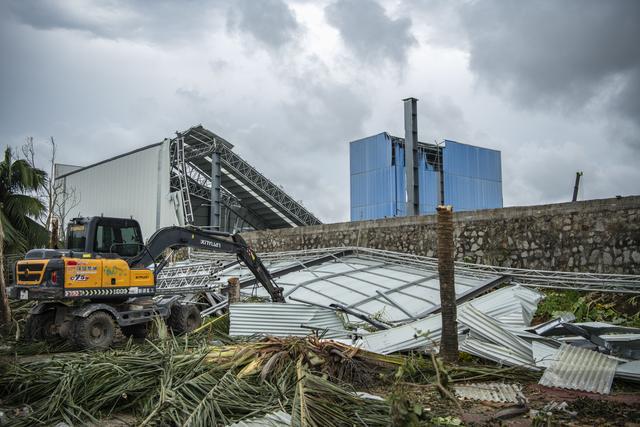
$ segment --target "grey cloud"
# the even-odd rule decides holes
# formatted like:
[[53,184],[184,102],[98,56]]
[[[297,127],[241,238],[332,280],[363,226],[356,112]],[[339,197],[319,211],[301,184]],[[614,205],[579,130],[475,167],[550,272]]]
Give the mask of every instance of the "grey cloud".
[[81,2],[46,0],[10,0],[5,5],[6,11],[16,21],[40,30],[68,30],[85,32],[95,37],[110,39],[130,39],[166,43],[184,41],[194,35],[209,32],[218,24],[218,12],[226,8],[227,0],[206,1],[202,0],[192,0],[176,2],[168,0],[160,0],[151,2],[143,0],[109,0],[101,2]]
[[293,40],[298,33],[300,29],[299,25],[292,10],[281,0],[263,0],[259,1],[245,0],[236,0],[228,11],[227,24],[228,29],[232,31],[239,31],[247,33],[251,35],[258,41],[271,48],[280,48]]
[[339,0],[325,8],[325,15],[328,23],[337,29],[348,48],[352,50],[359,58],[367,62],[372,62],[380,60],[390,60],[401,64],[406,62],[408,49],[417,42],[410,31],[411,23],[410,18],[403,18],[393,19],[387,15],[383,7],[374,0]]
[[[484,84],[508,96],[517,104],[526,108],[559,107],[565,111],[581,109],[590,103],[602,101],[598,97],[611,96],[609,107],[640,124],[640,42],[640,2],[634,0],[590,1],[582,0],[519,2],[493,1],[475,2],[459,9],[467,32],[470,54],[470,68]],[[618,90],[612,94],[611,89],[614,82]]]

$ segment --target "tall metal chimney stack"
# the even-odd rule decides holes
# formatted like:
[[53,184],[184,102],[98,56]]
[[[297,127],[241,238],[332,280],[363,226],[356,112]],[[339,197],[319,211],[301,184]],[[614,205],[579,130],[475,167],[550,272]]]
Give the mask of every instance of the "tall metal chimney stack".
[[407,199],[406,204],[406,216],[413,216],[419,214],[419,198],[418,175],[417,146],[418,141],[417,128],[417,99],[412,97],[403,99],[404,105],[405,135],[405,168],[406,180],[405,178]]

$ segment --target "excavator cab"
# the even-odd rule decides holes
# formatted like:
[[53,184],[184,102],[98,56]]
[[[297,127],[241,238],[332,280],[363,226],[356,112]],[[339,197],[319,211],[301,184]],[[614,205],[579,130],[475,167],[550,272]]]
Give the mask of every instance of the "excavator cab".
[[74,218],[67,227],[66,249],[76,252],[99,254],[103,256],[116,255],[125,258],[133,257],[141,251],[143,244],[141,229],[137,220],[106,217],[91,217],[89,218]]
[[16,263],[16,286],[14,291],[18,299],[54,300],[61,299],[83,299],[124,300],[131,297],[155,295],[155,283],[153,272],[142,266],[132,268],[127,261],[139,254],[144,248],[140,225],[135,219],[101,217],[75,218],[68,224],[65,249],[32,249],[25,255],[25,259]]

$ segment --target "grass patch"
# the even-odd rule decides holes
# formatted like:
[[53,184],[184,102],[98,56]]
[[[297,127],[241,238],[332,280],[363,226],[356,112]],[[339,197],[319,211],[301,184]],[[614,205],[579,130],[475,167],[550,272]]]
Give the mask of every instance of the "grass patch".
[[600,293],[590,293],[571,290],[564,291],[560,290],[546,290],[544,299],[539,305],[534,320],[534,324],[543,322],[559,316],[563,312],[573,313],[576,317],[576,322],[600,321],[620,325],[635,327],[640,327],[640,302],[638,297],[622,294]]

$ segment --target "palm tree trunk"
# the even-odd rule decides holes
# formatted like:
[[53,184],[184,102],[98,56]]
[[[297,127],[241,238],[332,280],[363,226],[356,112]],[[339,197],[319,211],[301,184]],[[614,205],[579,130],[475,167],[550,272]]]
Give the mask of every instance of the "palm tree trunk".
[[458,359],[457,311],[454,278],[454,253],[453,230],[453,214],[451,206],[438,206],[437,211],[437,245],[438,265],[440,284],[440,293],[442,320],[442,333],[440,347],[440,355],[446,362],[455,363]]
[[4,272],[4,230],[3,225],[0,219],[0,301],[0,310],[2,315],[1,320],[3,325],[8,325],[11,321],[11,311],[8,297],[6,289],[5,277]]

